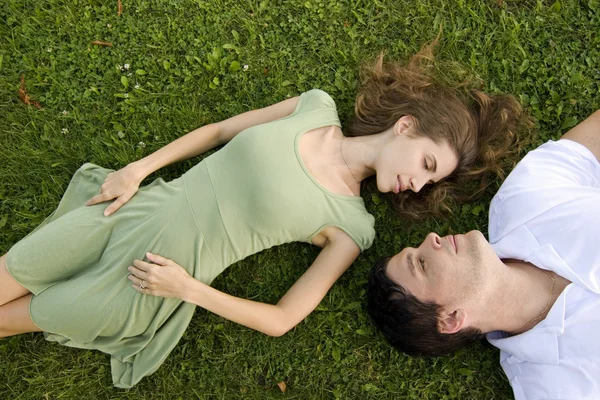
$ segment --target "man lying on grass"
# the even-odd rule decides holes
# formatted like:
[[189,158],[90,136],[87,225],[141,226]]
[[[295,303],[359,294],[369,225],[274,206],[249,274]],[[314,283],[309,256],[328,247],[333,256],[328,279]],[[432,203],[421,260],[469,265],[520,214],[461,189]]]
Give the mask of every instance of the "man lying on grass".
[[599,399],[600,394],[600,253],[598,240],[600,232],[600,110],[555,141],[550,141],[527,155],[509,176],[491,202],[488,243],[479,231],[443,237],[431,232],[418,248],[407,248],[394,256],[379,261],[370,273],[368,313],[391,344],[410,355],[435,356],[454,351],[486,336],[489,342],[501,350],[501,363],[517,399]]

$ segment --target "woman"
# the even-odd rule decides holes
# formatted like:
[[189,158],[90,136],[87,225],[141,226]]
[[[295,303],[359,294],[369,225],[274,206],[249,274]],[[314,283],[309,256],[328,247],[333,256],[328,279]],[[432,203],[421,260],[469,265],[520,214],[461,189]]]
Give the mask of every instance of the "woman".
[[[498,152],[507,153],[520,117],[520,106],[509,96],[490,97],[479,92],[447,88],[437,83],[429,65],[431,48],[427,48],[404,67],[383,64],[381,59],[367,74],[356,104],[356,117],[344,135],[332,98],[317,89],[265,108],[248,112],[195,130],[145,158],[114,172],[87,163],[76,172],[57,210],[44,223],[0,258],[0,337],[43,330],[47,339],[69,346],[96,349],[111,354],[113,381],[117,387],[130,387],[158,368],[186,330],[196,305],[268,335],[280,336],[299,323],[317,306],[330,287],[374,238],[373,217],[367,213],[360,195],[361,181],[375,174],[378,191],[395,193],[418,192],[427,184],[434,186],[428,199],[438,204],[453,186],[450,181],[440,182],[452,174],[457,180],[478,163],[480,173],[497,165]],[[233,297],[208,286],[230,264],[265,248],[292,241],[306,241],[323,248],[316,260],[275,306]],[[227,142],[231,142],[171,183],[158,179],[146,187],[138,188],[145,177],[165,165],[194,156]],[[412,210],[405,200],[399,206]],[[108,207],[101,202],[113,200]]]

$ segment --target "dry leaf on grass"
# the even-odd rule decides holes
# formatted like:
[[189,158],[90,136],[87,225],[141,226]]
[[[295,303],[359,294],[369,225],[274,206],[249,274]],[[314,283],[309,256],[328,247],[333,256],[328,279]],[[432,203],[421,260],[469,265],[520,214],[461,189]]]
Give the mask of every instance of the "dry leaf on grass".
[[118,16],[120,17],[122,15],[123,11],[122,1],[120,0],[118,0]]
[[285,382],[283,381],[282,381],[277,384],[280,389],[284,394],[285,392],[287,387]]
[[98,40],[90,42],[95,45],[106,46],[112,47],[113,45],[112,43]]
[[41,104],[37,101],[31,99],[28,94],[25,85],[25,81],[24,74],[22,74],[21,77],[21,84],[18,91],[19,97],[22,102],[27,105],[32,105],[39,109],[42,109]]

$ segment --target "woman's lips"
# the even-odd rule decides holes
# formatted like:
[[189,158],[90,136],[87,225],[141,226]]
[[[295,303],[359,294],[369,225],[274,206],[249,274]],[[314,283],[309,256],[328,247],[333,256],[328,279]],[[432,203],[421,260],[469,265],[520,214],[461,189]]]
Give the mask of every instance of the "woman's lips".
[[393,192],[397,194],[398,193],[401,191],[401,184],[399,176],[397,176],[397,181],[395,186],[394,187]]
[[406,190],[406,186],[403,183],[399,175],[397,177],[396,193],[405,191]]

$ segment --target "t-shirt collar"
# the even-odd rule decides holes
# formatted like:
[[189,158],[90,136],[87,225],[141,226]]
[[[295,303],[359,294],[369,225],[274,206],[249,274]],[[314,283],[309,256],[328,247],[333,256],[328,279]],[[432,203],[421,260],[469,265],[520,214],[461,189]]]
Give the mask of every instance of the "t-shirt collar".
[[570,287],[566,287],[551,308],[546,318],[531,329],[521,334],[509,337],[507,333],[502,331],[489,332],[486,336],[489,342],[496,347],[522,361],[544,364],[559,365],[559,354],[558,337],[564,332],[564,326],[566,302],[566,298]]

